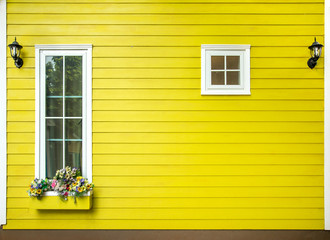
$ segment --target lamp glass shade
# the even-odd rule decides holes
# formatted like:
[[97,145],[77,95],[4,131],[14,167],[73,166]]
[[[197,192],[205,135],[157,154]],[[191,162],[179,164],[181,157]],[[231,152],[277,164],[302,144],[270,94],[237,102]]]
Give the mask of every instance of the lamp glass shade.
[[310,54],[313,59],[314,57],[314,48],[311,48],[310,50]]
[[321,55],[322,47],[316,46],[315,46],[310,49],[310,53],[312,58],[319,58]]
[[315,57],[319,58],[321,55],[322,47],[315,47],[314,50],[314,57]]
[[20,52],[17,48],[16,46],[12,46],[11,48],[10,46],[10,52],[12,57],[13,57],[15,60],[18,56],[19,58]]

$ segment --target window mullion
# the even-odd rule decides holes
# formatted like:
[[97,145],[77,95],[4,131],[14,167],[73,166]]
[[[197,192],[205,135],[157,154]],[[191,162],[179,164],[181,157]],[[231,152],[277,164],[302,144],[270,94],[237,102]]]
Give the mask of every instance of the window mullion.
[[226,87],[227,83],[227,68],[226,65],[227,67],[226,60],[227,62],[227,57],[225,54],[224,59],[224,84]]
[[62,140],[63,148],[63,168],[65,168],[65,150],[66,152],[65,145],[65,56],[63,56],[63,82],[62,80],[63,85],[62,90],[63,88],[63,94],[62,92],[63,98],[63,103],[62,114],[63,118],[62,122],[63,130],[62,128],[63,134]]

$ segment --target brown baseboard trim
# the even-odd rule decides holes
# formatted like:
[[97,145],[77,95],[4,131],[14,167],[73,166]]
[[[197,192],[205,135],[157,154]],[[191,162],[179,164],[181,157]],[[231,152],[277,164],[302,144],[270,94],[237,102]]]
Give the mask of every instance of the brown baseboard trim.
[[37,239],[58,240],[58,239],[65,240],[69,239],[90,240],[90,239],[97,240],[105,239],[110,240],[297,240],[330,240],[330,231],[292,230],[0,230],[0,240],[33,240]]

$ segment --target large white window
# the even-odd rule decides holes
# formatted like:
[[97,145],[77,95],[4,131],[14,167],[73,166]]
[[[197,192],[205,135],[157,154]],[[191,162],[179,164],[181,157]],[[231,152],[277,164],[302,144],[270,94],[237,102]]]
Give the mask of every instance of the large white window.
[[41,178],[49,178],[55,175],[56,170],[69,166],[81,169],[82,175],[92,181],[92,151],[91,140],[92,136],[91,127],[91,69],[92,71],[91,58],[92,45],[35,45],[36,53],[36,177]]
[[250,95],[250,45],[201,45],[201,94],[204,95]]

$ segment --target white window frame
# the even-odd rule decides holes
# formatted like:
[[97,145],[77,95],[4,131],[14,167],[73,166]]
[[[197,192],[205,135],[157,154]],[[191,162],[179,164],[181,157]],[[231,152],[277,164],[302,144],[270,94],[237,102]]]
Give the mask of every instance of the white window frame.
[[[45,57],[50,55],[51,56],[57,55],[66,56],[78,55],[83,56],[83,104],[83,112],[82,116],[84,120],[82,133],[83,143],[82,149],[83,153],[82,162],[82,175],[92,182],[92,44],[79,44],[77,45],[35,45],[35,77],[36,81],[35,88],[35,96],[36,100],[35,107],[35,172],[35,178],[45,178],[45,160],[43,156],[45,156],[45,98],[45,84],[44,80],[45,70]],[[53,195],[52,192],[46,195]]]
[[[251,95],[250,88],[250,45],[232,45],[210,44],[202,44],[201,47],[201,94],[204,95]],[[216,85],[211,85],[211,56],[228,56],[240,56],[240,85]]]

